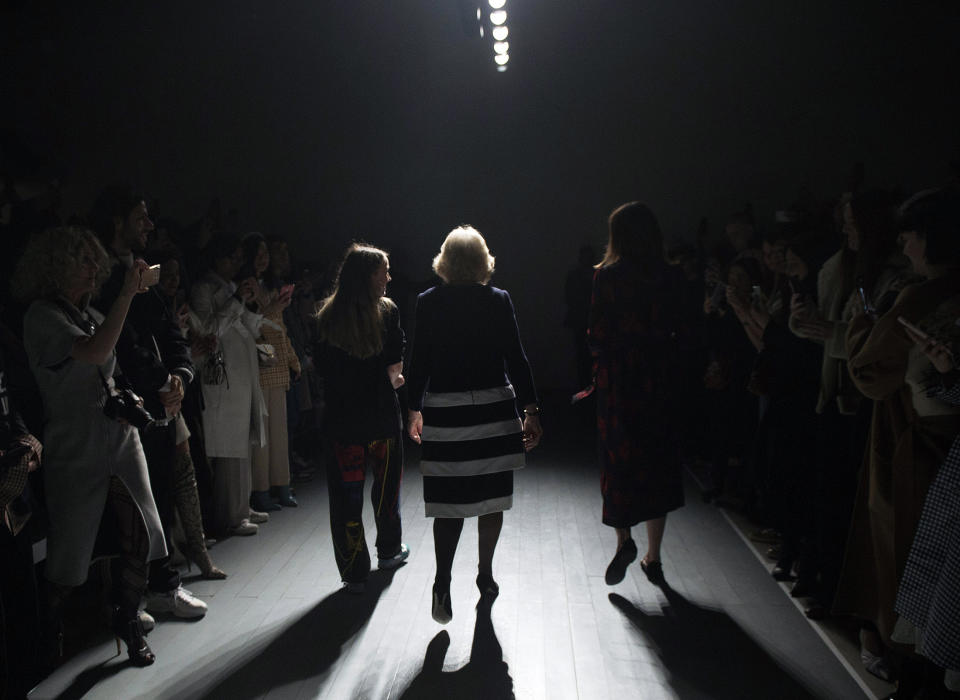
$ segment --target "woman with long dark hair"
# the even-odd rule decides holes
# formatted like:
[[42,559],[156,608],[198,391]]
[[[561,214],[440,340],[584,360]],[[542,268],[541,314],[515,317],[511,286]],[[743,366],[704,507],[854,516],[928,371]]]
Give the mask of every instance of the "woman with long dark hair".
[[319,342],[314,358],[325,381],[324,433],[331,443],[327,467],[331,529],[337,566],[348,593],[362,593],[371,567],[362,520],[364,481],[367,469],[373,472],[372,499],[377,529],[376,543],[379,569],[395,569],[409,556],[409,549],[402,541],[399,497],[403,463],[399,402],[395,390],[403,385],[402,362],[405,341],[396,304],[384,294],[390,278],[388,253],[373,246],[354,244],[348,248],[338,273],[333,293],[324,300],[317,315]]
[[684,504],[676,440],[676,340],[681,312],[675,308],[679,296],[677,280],[665,261],[662,237],[658,222],[649,208],[636,201],[617,207],[609,217],[609,238],[606,253],[595,274],[588,336],[595,356],[595,381],[597,392],[599,453],[603,502],[603,523],[617,530],[617,550],[604,576],[610,586],[623,580],[628,566],[639,554],[629,528],[646,522],[648,546],[640,565],[651,581],[662,581],[661,546],[667,513]]

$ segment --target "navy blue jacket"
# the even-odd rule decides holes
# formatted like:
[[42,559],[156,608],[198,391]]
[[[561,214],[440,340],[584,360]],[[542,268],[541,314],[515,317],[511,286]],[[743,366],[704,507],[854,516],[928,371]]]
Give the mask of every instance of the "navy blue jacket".
[[409,407],[414,410],[421,410],[424,392],[450,392],[492,388],[512,383],[521,406],[534,403],[537,399],[531,370],[521,342],[513,305],[508,292],[497,288],[479,284],[464,285],[439,285],[420,294],[417,301],[415,334],[410,366],[407,376]]

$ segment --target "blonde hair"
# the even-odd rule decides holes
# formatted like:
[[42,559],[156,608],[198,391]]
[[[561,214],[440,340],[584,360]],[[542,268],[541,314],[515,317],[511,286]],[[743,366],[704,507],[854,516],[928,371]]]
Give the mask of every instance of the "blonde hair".
[[382,351],[385,329],[384,318],[396,306],[390,298],[377,296],[371,280],[383,264],[388,264],[387,252],[373,246],[355,243],[348,248],[338,271],[333,293],[323,301],[317,314],[318,326],[320,339],[352,356],[363,359],[375,356]]
[[445,239],[438,255],[434,258],[432,266],[434,272],[447,284],[468,284],[475,283],[486,284],[492,276],[495,269],[495,258],[491,255],[481,234],[471,226],[463,225],[452,230]]
[[98,266],[96,291],[110,275],[111,269],[108,255],[96,235],[86,228],[72,226],[52,228],[31,235],[18,262],[10,283],[11,294],[26,305],[37,299],[53,299],[67,291],[63,285],[83,263],[86,252]]

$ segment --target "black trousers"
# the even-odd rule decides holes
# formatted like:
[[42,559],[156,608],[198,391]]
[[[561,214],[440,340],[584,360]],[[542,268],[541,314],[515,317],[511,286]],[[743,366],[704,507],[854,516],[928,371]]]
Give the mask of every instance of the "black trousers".
[[24,528],[16,537],[0,522],[0,698],[12,698],[18,700],[24,697],[36,681],[40,633],[39,600],[32,550],[32,540],[29,527]]
[[[166,426],[151,427],[139,433],[146,458],[153,496],[156,503],[168,552],[173,552],[172,528],[175,521],[176,510],[174,469],[175,451],[175,427],[172,422]],[[148,580],[148,589],[153,592],[164,593],[174,590],[181,585],[180,573],[170,565],[169,555],[151,562]]]

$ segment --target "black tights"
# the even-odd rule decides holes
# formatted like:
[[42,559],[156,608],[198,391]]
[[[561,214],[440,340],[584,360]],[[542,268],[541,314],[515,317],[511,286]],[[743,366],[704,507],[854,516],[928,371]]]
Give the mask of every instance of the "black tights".
[[[437,567],[435,581],[445,583],[450,583],[452,566],[464,522],[463,518],[435,518],[434,525],[435,554]],[[479,572],[492,576],[492,561],[503,524],[503,512],[497,512],[479,516],[478,521],[478,536]]]

